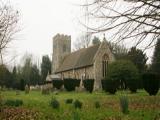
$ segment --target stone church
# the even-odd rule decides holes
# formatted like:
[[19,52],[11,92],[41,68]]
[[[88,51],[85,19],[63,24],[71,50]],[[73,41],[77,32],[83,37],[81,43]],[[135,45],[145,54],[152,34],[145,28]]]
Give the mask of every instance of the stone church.
[[105,39],[99,44],[94,45],[87,48],[83,48],[74,52],[71,52],[71,36],[57,34],[57,35],[53,37],[53,46],[52,65],[52,78],[54,77],[58,77],[62,79],[67,78],[75,78],[80,79],[82,80],[87,78],[96,80],[95,81],[94,86],[94,90],[102,89],[101,88],[101,79],[107,76],[107,67],[110,62],[114,61],[114,57],[110,50],[107,42]]

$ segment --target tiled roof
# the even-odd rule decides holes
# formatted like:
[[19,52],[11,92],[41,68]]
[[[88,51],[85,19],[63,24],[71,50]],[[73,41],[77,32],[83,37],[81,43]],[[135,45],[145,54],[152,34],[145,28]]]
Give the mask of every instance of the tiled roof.
[[93,65],[93,61],[94,63],[93,59],[99,47],[99,44],[86,48],[83,48],[77,51],[73,52],[65,57],[61,65],[55,72],[55,73],[59,73],[60,72],[69,70],[76,69],[88,66]]

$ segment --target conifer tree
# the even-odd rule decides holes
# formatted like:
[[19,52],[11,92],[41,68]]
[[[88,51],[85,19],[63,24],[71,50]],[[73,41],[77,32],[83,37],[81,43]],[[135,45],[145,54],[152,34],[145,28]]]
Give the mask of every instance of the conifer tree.
[[132,47],[128,53],[128,59],[134,63],[137,68],[138,68],[139,72],[141,72],[141,73],[145,71],[146,67],[146,63],[148,59],[145,53],[142,53],[144,52],[140,49],[135,48],[137,47]]
[[44,55],[42,58],[41,69],[41,83],[44,83],[46,79],[48,73],[48,71],[50,75],[51,73],[51,63],[50,59],[48,55]]
[[160,74],[160,38],[158,39],[157,40],[157,41],[154,52],[152,62],[152,66],[151,67],[152,71],[158,73],[156,74]]

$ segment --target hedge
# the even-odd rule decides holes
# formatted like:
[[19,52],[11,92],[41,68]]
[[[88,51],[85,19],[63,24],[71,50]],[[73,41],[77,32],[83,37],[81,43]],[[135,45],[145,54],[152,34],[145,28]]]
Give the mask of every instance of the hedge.
[[160,81],[157,74],[152,72],[147,72],[145,73],[144,73],[142,77],[143,79],[143,84],[144,88],[149,94],[150,95],[156,95],[158,93],[159,87],[159,83]]
[[118,80],[114,80],[109,78],[107,79],[105,79],[101,80],[102,85],[102,89],[106,92],[109,92],[111,94],[115,94],[117,90],[118,86]]
[[53,82],[52,83],[55,88],[60,89],[61,88],[63,84],[63,80],[59,79],[55,79],[51,81]]
[[135,80],[132,79],[128,79],[130,80],[126,80],[126,84],[129,89],[132,93],[136,93],[138,88],[138,84],[140,84],[140,80],[138,79],[133,79]]
[[76,79],[76,87],[80,87],[80,83],[81,79]]
[[91,93],[92,93],[94,85],[94,79],[85,79],[84,81],[83,79],[83,84],[86,90],[90,92]]
[[64,82],[64,86],[67,91],[74,91],[75,89],[75,87],[79,87],[80,81],[79,79],[65,78],[63,84]]

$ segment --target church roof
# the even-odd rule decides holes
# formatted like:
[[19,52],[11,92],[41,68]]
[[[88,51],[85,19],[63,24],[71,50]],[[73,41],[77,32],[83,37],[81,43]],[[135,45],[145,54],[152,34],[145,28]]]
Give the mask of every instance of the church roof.
[[93,59],[100,45],[101,44],[98,44],[87,48],[83,48],[77,51],[71,53],[65,57],[61,65],[55,72],[56,73],[57,73],[70,70],[75,69],[82,68],[84,67],[93,65],[93,61],[94,63]]

